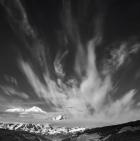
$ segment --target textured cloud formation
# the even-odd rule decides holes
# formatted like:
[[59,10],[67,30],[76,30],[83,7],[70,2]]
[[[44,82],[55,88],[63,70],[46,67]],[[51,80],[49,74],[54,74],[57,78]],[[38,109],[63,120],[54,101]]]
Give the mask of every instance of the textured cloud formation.
[[16,96],[20,98],[27,99],[29,98],[29,95],[26,93],[22,91],[16,90],[16,88],[14,88],[11,86],[12,87],[8,86],[1,85],[0,87],[1,89],[4,93],[5,94],[9,96]]
[[[59,109],[59,108],[69,113],[74,116],[73,117],[77,118],[81,117],[82,118],[92,118],[93,121],[116,122],[122,122],[139,119],[138,118],[140,117],[139,111],[135,106],[135,102],[133,98],[136,93],[136,92],[135,88],[129,91],[122,97],[118,99],[114,100],[111,96],[110,94],[113,93],[112,80],[111,81],[112,74],[108,73],[107,72],[103,79],[102,77],[101,77],[96,65],[96,57],[94,49],[96,45],[96,44],[93,39],[92,42],[91,40],[87,45],[88,50],[87,51],[87,55],[82,59],[86,60],[86,75],[82,77],[79,88],[74,82],[71,86],[71,87],[64,83],[60,80],[61,84],[58,88],[58,86],[56,81],[50,78],[44,74],[44,79],[46,83],[45,85],[38,77],[35,73],[32,68],[28,63],[21,60],[20,62],[21,68],[27,79],[31,85],[35,92],[38,97],[41,97],[45,99],[46,103],[52,102],[51,103],[56,106],[53,108]],[[82,58],[78,58],[76,59],[80,59]],[[79,67],[81,67],[80,64]]]
[[[116,68],[115,70],[122,66],[126,59],[130,53],[135,53],[138,51],[136,43],[133,45],[133,49],[126,49],[130,45],[127,43],[120,43],[120,47],[111,51],[111,57],[109,61],[111,62],[111,68],[105,67],[101,70],[106,72],[103,78],[98,70],[96,63],[96,59],[97,57],[95,51],[96,47],[101,43],[102,36],[102,32],[101,28],[102,24],[102,13],[97,14],[97,18],[95,22],[95,28],[97,29],[91,40],[87,41],[86,45],[81,42],[79,32],[76,23],[73,19],[71,12],[70,2],[66,2],[64,10],[64,27],[66,31],[67,38],[76,45],[77,49],[77,55],[75,58],[75,68],[76,72],[80,77],[81,81],[78,87],[75,82],[76,78],[68,80],[72,82],[70,86],[65,82],[65,84],[59,76],[57,80],[53,80],[50,76],[51,72],[42,72],[43,78],[45,83],[40,80],[37,73],[36,73],[31,65],[32,63],[27,62],[21,59],[19,62],[20,67],[34,91],[39,98],[43,98],[47,104],[52,104],[52,107],[66,111],[72,115],[76,118],[79,118],[79,114],[81,118],[91,118],[96,121],[97,120],[108,122],[109,118],[112,122],[118,122],[133,120],[139,117],[139,111],[132,107],[135,107],[135,103],[133,98],[136,92],[135,90],[131,90],[127,92],[124,96],[120,98],[115,100],[111,97],[111,93],[113,93],[112,79],[112,75],[109,70]],[[58,54],[56,57],[54,64],[55,71],[64,77],[68,77],[64,75],[65,73],[61,61],[65,55],[65,52],[62,57]],[[45,54],[40,54],[42,59],[47,60]],[[104,65],[107,65],[106,61]],[[126,117],[128,113],[129,117]],[[84,76],[82,72],[84,72]],[[42,50],[42,48],[39,49]]]
[[135,120],[139,119],[140,113],[139,115],[139,110],[137,110],[133,109],[134,100],[133,98],[136,93],[136,91],[134,90],[130,90],[129,92],[125,94],[122,98],[118,99],[115,101],[110,101],[110,103],[106,106],[104,108],[101,113],[99,113],[97,114],[95,119],[97,118],[99,120],[104,120],[108,122],[110,121],[111,122],[124,122],[128,121]]
[[110,56],[110,58],[109,59],[105,59],[104,63],[104,67],[106,67],[106,69],[104,71],[116,72],[121,66],[122,68],[124,64],[131,60],[130,56],[138,53],[140,49],[140,45],[139,42],[136,41],[135,43],[131,42],[131,38],[129,42],[124,42],[117,44],[119,45],[113,44],[115,45],[112,45],[116,47],[111,47],[114,49],[111,49],[110,54],[109,52]]
[[[102,43],[102,24],[105,10],[101,11],[97,12],[97,17],[94,22],[95,28],[95,32],[90,39],[87,39],[86,43],[82,43],[80,32],[78,29],[78,25],[72,16],[71,11],[71,5],[70,1],[64,3],[64,15],[63,26],[65,34],[66,40],[64,45],[72,43],[76,48],[77,53],[75,57],[74,64],[75,76],[76,76],[80,77],[80,81],[75,77],[73,79],[66,75],[67,73],[64,72],[62,60],[67,54],[67,52],[61,55],[58,53],[55,58],[53,63],[50,66],[54,69],[50,69],[47,63],[49,60],[50,55],[47,54],[46,50],[46,46],[38,39],[36,34],[30,24],[29,24],[26,12],[21,4],[19,0],[15,0],[12,4],[12,8],[9,4],[10,0],[7,6],[3,3],[12,21],[12,27],[18,27],[17,32],[19,31],[24,39],[23,40],[27,46],[29,50],[39,67],[40,73],[34,70],[34,62],[25,60],[21,57],[18,61],[19,61],[19,67],[35,93],[38,99],[42,99],[49,105],[57,111],[61,110],[66,112],[70,114],[74,118],[92,119],[94,121],[111,122],[121,122],[133,120],[140,118],[140,113],[139,109],[137,109],[134,98],[136,92],[135,88],[131,89],[123,96],[114,100],[112,94],[114,93],[112,77],[113,77],[111,70],[116,71],[122,66],[131,53],[136,53],[139,49],[139,44],[129,45],[129,43],[120,43],[119,47],[114,49],[110,52],[111,56],[109,60],[105,59],[104,66],[100,72],[97,66],[97,57],[96,50],[98,46]],[[18,111],[22,113],[38,112],[42,113],[42,110],[38,109],[36,107],[32,109],[7,109],[7,112],[13,112]],[[15,92],[15,90],[4,87],[3,89],[8,95]],[[19,12],[19,19],[15,16],[15,12],[13,8],[14,7],[16,7]],[[54,73],[57,79],[53,79],[51,76]],[[128,49],[127,46],[131,46],[132,49]],[[102,75],[102,72],[107,72]],[[42,80],[40,77],[41,74]],[[66,81],[62,80],[66,79]]]
[[20,1],[21,0],[15,0],[11,2],[10,0],[1,0],[0,2],[5,8],[8,15],[8,19],[13,21],[11,22],[9,22],[11,26],[13,29],[14,30],[18,29],[22,30],[22,31],[25,37],[26,36],[31,36],[29,37],[34,38],[35,34],[33,30],[28,21],[28,18],[26,14],[25,10]]
[[16,86],[17,84],[18,86],[18,83],[16,79],[17,78],[15,78],[11,76],[5,75],[4,78],[6,81]]

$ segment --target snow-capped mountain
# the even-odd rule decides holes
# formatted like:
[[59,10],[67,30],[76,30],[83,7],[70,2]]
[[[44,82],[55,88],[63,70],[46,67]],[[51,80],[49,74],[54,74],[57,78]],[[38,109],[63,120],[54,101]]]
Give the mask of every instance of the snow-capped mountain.
[[47,113],[40,108],[36,106],[34,106],[30,108],[14,108],[6,109],[5,112],[17,112],[21,114],[34,113],[45,113],[43,114]]
[[24,110],[25,113],[35,112],[36,113],[47,113],[40,108],[35,106],[32,107]]
[[72,128],[60,127],[52,127],[51,125],[47,124],[33,124],[17,123],[0,123],[0,129],[5,129],[19,131],[26,131],[30,133],[44,134],[47,135],[62,134],[74,134],[80,132],[84,132],[85,130],[85,128],[76,127]]
[[25,109],[25,112],[46,112],[44,111],[40,108],[35,106],[31,107],[33,108]]
[[48,124],[43,125],[41,124],[29,124],[19,123],[15,124],[11,123],[1,123],[0,126],[0,141],[26,141],[127,141],[140,141],[140,121],[136,121],[132,122],[115,125],[112,125],[103,127],[89,128],[88,129],[82,128],[69,128],[63,127],[55,128],[51,126]]
[[24,109],[22,108],[9,108],[11,109],[6,109],[5,112],[24,112]]
[[62,120],[65,120],[67,118],[63,115],[58,115],[54,117],[51,119],[54,121]]

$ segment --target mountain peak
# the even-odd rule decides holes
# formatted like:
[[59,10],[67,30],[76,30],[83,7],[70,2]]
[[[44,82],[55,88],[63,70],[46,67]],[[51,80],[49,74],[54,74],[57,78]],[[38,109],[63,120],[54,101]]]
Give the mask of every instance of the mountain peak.
[[29,112],[33,112],[46,113],[45,111],[44,111],[40,108],[36,106],[34,106],[32,107],[24,110],[26,111],[23,111],[28,113]]
[[36,106],[34,106],[30,108],[21,108],[17,107],[4,110],[6,111],[4,112],[14,112],[12,113],[17,112],[22,114],[31,113],[29,112],[42,113],[46,113],[46,111],[44,111],[40,108]]

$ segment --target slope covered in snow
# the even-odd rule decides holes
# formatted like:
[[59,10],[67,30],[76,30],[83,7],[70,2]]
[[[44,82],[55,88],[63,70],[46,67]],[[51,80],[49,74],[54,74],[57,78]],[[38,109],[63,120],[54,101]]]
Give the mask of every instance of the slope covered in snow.
[[34,124],[14,123],[0,123],[0,141],[26,141],[127,141],[139,141],[140,139],[140,121],[136,121],[134,122],[130,122],[128,123],[115,125],[102,127],[87,129],[78,127],[73,128],[61,127],[54,127],[48,124]]
[[63,134],[74,134],[78,132],[82,132],[86,129],[84,128],[76,127],[72,128],[62,127],[52,127],[51,125],[47,124],[33,124],[17,123],[0,123],[0,129],[5,129],[19,131],[26,131],[30,133],[35,133],[45,135],[43,134],[48,135]]

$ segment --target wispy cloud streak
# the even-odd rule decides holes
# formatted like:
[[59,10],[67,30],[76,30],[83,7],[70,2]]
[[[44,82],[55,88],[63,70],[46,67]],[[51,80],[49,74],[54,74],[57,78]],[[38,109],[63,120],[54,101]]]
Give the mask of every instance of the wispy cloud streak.
[[[61,56],[62,55],[57,54],[53,62],[51,62],[51,66],[54,70],[56,79],[50,78],[54,71],[47,71],[51,70],[47,64],[49,56],[46,53],[45,47],[36,36],[37,35],[29,23],[26,13],[19,0],[15,0],[14,6],[17,6],[19,11],[21,14],[20,16],[21,20],[17,20],[10,6],[4,4],[9,14],[13,20],[15,25],[22,26],[17,30],[23,32],[22,36],[23,35],[28,37],[32,43],[25,39],[28,44],[28,47],[32,47],[35,49],[30,50],[35,60],[39,60],[37,62],[41,73],[42,79],[38,76],[41,76],[35,71],[34,67],[34,62],[25,60],[21,57],[18,61],[19,61],[19,66],[22,72],[25,76],[30,85],[34,91],[38,99],[43,99],[46,103],[48,105],[59,111],[60,110],[66,111],[70,114],[75,118],[89,118],[94,121],[115,122],[120,122],[138,119],[140,118],[140,111],[136,107],[134,97],[137,91],[135,89],[131,89],[123,96],[117,99],[113,99],[111,94],[114,92],[112,79],[113,75],[110,70],[116,71],[123,65],[129,55],[138,51],[137,45],[133,46],[132,50],[127,50],[128,43],[120,43],[120,47],[111,51],[111,56],[109,60],[105,60],[104,65],[100,71],[97,66],[97,57],[96,50],[98,46],[102,43],[102,25],[104,14],[102,10],[98,12],[95,22],[95,32],[93,36],[86,43],[82,44],[80,33],[78,29],[78,25],[74,20],[71,13],[71,5],[70,1],[64,3],[64,15],[63,26],[66,36],[67,44],[69,44],[69,40],[76,47],[77,53],[75,57],[74,73],[80,77],[80,81],[77,80],[77,76],[73,79],[69,78],[64,71],[62,62],[61,62],[67,53],[65,53]],[[15,91],[12,89],[8,90],[6,87],[4,89],[7,93]],[[102,72],[107,72],[105,73],[102,76]],[[66,78],[66,81],[62,80]]]

